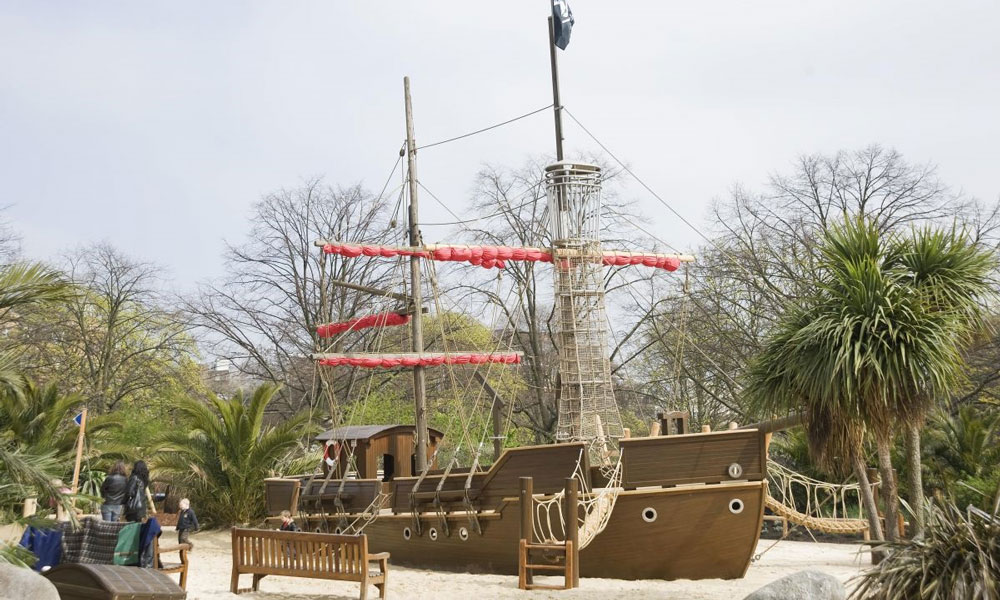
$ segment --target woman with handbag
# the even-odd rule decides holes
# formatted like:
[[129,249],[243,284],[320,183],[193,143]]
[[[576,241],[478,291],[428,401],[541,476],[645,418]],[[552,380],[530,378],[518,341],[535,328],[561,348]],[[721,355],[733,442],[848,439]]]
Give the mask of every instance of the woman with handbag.
[[131,522],[140,522],[146,517],[147,509],[147,487],[149,483],[149,472],[145,461],[140,460],[135,462],[126,485],[124,512],[125,520]]

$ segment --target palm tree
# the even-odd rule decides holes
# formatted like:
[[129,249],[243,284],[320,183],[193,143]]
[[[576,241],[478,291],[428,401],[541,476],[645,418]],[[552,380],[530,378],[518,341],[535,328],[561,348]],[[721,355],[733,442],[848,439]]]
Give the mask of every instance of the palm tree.
[[[19,307],[67,300],[72,295],[72,287],[65,281],[60,273],[39,263],[18,263],[0,267],[0,319]],[[8,352],[0,353],[0,389],[19,393],[24,383],[24,379],[16,369],[16,353]]]
[[[8,426],[10,422],[5,419],[0,430],[0,516],[6,521],[16,516],[14,510],[25,498],[33,496],[52,497],[65,504],[66,500],[52,482],[60,473],[60,466],[52,450],[45,448],[25,448],[15,434]],[[72,289],[62,278],[59,273],[40,264],[13,264],[0,267],[0,320],[11,311],[24,306],[62,301],[70,296]],[[7,398],[23,399],[22,395],[27,382],[16,368],[17,354],[7,351],[0,354],[0,392]],[[0,561],[23,564],[25,555],[3,544],[0,548]]]
[[[992,292],[989,275],[997,265],[994,254],[975,243],[962,232],[955,229],[944,231],[924,228],[915,232],[900,255],[900,262],[908,272],[909,282],[923,298],[928,310],[949,314],[961,343],[967,343],[971,337],[983,329],[985,323],[983,302]],[[927,411],[936,403],[930,390],[917,389],[911,418],[907,419],[906,452],[910,506],[914,517],[914,536],[922,532],[924,522],[920,432],[924,424]]]
[[814,296],[789,309],[749,370],[748,394],[757,407],[769,413],[804,410],[811,419],[808,431],[819,447],[837,444],[848,456],[860,483],[873,534],[878,535],[877,517],[864,474],[860,443],[865,430],[871,433],[876,444],[885,510],[886,540],[895,541],[898,499],[890,452],[897,420],[910,424],[922,414],[928,398],[942,398],[958,379],[962,363],[959,347],[961,330],[954,311],[937,309],[913,282],[913,274],[905,267],[908,245],[891,234],[880,233],[875,223],[861,216],[827,230],[820,250],[819,281]]
[[275,474],[300,445],[299,441],[315,432],[308,413],[301,413],[274,426],[264,424],[265,410],[277,391],[275,386],[266,384],[258,387],[248,399],[241,390],[230,399],[213,396],[206,402],[185,396],[177,400],[176,407],[181,416],[180,423],[160,437],[155,446],[160,452],[151,461],[159,474],[188,489],[204,514],[220,525],[251,523],[264,515],[264,479]]
[[[0,390],[0,430],[11,433],[16,446],[22,449],[53,453],[67,465],[74,454],[77,442],[78,428],[72,420],[85,402],[79,394],[60,394],[56,384],[40,385],[26,378],[19,393],[9,390]],[[122,421],[117,415],[107,414],[88,417],[87,425],[88,457],[99,456],[104,451],[116,451],[115,445],[108,440],[105,434],[122,426]]]

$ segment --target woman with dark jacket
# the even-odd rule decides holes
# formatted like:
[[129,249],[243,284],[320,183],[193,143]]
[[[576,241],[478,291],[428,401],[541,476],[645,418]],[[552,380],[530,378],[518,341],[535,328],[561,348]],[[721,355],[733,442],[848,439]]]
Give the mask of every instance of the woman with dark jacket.
[[115,522],[119,521],[122,513],[126,489],[126,473],[124,461],[117,461],[108,472],[106,477],[101,487],[103,502],[101,506],[101,512],[103,520]]
[[140,522],[145,518],[147,511],[147,487],[149,483],[149,472],[145,461],[140,460],[135,462],[126,485],[124,512],[126,521],[133,522]]

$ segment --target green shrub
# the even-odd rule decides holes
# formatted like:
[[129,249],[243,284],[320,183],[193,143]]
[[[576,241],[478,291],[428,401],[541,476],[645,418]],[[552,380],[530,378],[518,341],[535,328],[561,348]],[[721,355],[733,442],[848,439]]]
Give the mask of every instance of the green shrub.
[[915,539],[885,544],[879,547],[889,551],[888,556],[876,566],[859,576],[859,582],[851,597],[856,600],[997,600],[1000,596],[1000,497],[992,508],[992,514],[973,509],[965,510],[940,496],[926,505],[926,534]]

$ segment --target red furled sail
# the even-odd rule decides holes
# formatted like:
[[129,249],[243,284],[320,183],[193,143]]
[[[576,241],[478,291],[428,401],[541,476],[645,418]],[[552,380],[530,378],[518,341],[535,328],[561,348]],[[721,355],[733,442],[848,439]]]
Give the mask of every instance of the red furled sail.
[[356,318],[347,321],[320,325],[317,328],[318,337],[325,338],[331,337],[350,330],[357,330],[372,327],[393,326],[404,325],[409,323],[411,316],[392,312],[388,312]]
[[520,364],[523,354],[519,352],[510,352],[506,353],[435,353],[383,355],[379,354],[364,355],[328,354],[313,355],[320,366],[350,366],[366,368],[383,368],[428,366],[478,364],[496,363],[501,364]]
[[[394,257],[399,256],[416,256],[441,261],[465,262],[486,268],[505,268],[507,260],[547,262],[553,262],[552,253],[549,249],[518,247],[496,246],[460,246],[436,245],[423,249],[387,246],[328,243],[323,245],[323,251],[328,254],[337,254],[347,257],[370,256]],[[604,265],[613,266],[640,265],[674,271],[680,266],[681,257],[674,255],[611,251],[603,251],[601,259]],[[559,251],[568,253],[573,251]]]

